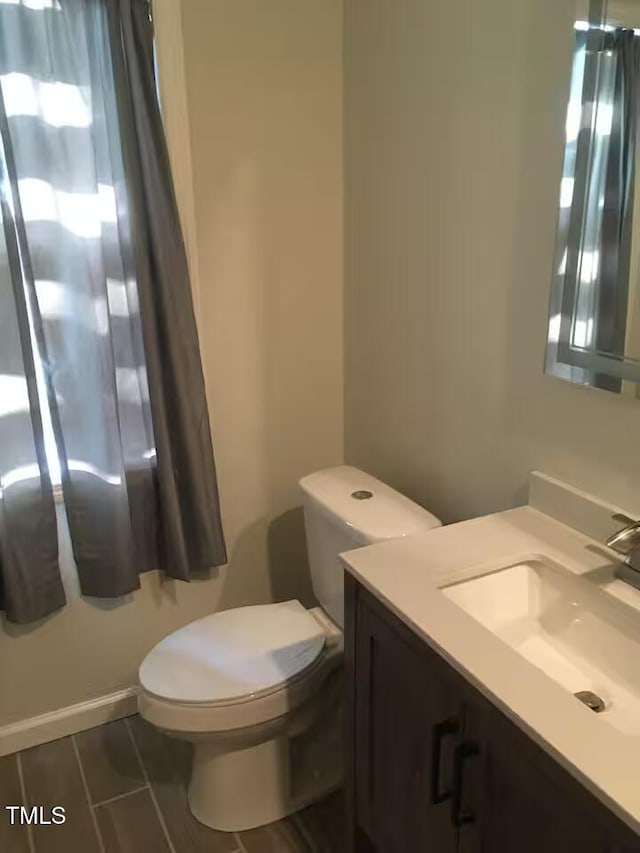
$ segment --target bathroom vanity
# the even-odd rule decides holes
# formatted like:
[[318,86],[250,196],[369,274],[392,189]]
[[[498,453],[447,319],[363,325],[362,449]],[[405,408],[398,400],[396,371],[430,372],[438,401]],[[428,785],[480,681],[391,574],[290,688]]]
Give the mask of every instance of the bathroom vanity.
[[[597,542],[532,507],[523,508],[347,553],[345,559],[345,644],[347,687],[347,777],[350,847],[358,853],[402,853],[424,851],[477,853],[629,853],[640,850],[640,681],[640,657],[630,657],[640,640],[640,599],[613,577],[614,560]],[[582,691],[602,694],[603,713],[595,713],[573,694]]]

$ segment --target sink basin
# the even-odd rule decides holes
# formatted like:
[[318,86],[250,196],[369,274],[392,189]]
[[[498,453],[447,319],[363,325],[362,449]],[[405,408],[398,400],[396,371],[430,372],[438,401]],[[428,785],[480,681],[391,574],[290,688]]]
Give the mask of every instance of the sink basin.
[[631,610],[595,583],[558,566],[537,559],[533,559],[442,587],[442,593],[519,654],[572,694],[586,691],[603,700],[604,709],[598,717],[629,735],[640,736],[640,613]]

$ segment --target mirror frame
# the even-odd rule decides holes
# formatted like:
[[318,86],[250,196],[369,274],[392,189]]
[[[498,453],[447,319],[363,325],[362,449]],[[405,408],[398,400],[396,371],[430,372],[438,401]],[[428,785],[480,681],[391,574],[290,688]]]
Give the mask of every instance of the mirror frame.
[[[563,221],[562,208],[558,207],[558,213],[548,320],[545,372],[568,381],[620,393],[624,382],[640,383],[640,360],[576,347],[570,344],[574,304],[577,286],[577,273],[580,266],[580,248],[586,200],[587,184],[594,134],[593,129],[579,140],[575,168],[574,193],[568,218]],[[589,0],[588,20],[590,27],[603,29],[607,18],[608,0]],[[592,73],[583,82],[583,101],[593,92],[592,101],[595,96],[597,75]],[[560,271],[566,251],[566,263],[564,273]]]

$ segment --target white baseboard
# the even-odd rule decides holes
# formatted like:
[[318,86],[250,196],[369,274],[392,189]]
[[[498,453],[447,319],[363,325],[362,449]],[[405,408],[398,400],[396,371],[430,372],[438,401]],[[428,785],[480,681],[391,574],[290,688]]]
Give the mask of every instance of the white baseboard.
[[8,725],[0,727],[0,756],[12,753],[94,727],[110,721],[135,714],[137,710],[138,687],[131,687],[95,699],[69,706]]

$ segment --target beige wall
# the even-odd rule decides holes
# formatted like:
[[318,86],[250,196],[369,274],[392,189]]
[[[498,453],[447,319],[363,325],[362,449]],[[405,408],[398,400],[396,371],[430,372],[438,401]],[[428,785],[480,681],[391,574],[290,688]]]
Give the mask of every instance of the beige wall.
[[42,623],[24,628],[4,625],[0,631],[0,725],[133,685],[140,660],[154,643],[178,626],[219,608],[297,596],[310,600],[297,479],[312,469],[342,462],[342,369],[341,0],[183,0],[183,27],[195,194],[201,339],[231,567],[209,580],[185,584],[164,580],[155,572],[143,577],[143,589],[124,599],[106,602],[78,598],[68,543],[63,536],[65,576],[71,596],[66,608]]
[[490,512],[525,501],[527,472],[538,467],[640,513],[640,403],[561,382],[543,374],[548,297],[562,156],[562,138],[570,61],[574,0],[463,0],[454,4],[429,0],[346,0],[345,36],[346,232],[346,455],[349,462],[368,468],[448,520]]
[[607,7],[607,20],[612,23],[619,24],[629,27],[640,27],[640,10],[635,0],[608,0]]

